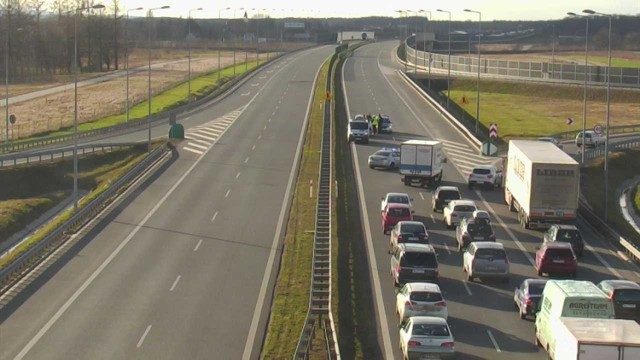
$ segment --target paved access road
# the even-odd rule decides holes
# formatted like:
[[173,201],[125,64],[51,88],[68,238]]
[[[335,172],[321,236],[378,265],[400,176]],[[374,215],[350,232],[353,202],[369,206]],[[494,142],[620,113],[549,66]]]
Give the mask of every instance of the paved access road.
[[57,359],[257,359],[264,334],[286,218],[305,121],[316,74],[322,64],[334,51],[331,45],[288,55],[260,70],[234,93],[217,104],[191,116],[189,138],[178,147],[179,157],[161,169],[161,173],[107,217],[104,225],[98,225],[55,270],[48,271],[5,308],[0,313],[0,358]]
[[[357,179],[361,192],[363,219],[372,275],[372,295],[376,300],[377,317],[380,327],[379,340],[387,359],[400,358],[398,331],[398,319],[395,313],[395,294],[390,273],[388,248],[389,236],[383,234],[380,221],[380,197],[389,192],[407,192],[413,197],[417,218],[426,224],[431,242],[439,253],[440,273],[440,284],[448,304],[449,320],[456,343],[459,359],[546,359],[546,353],[534,345],[534,329],[532,320],[520,320],[513,304],[513,290],[524,278],[537,276],[532,264],[536,248],[541,242],[542,232],[523,229],[504,203],[503,191],[469,190],[466,185],[466,177],[473,165],[490,161],[478,156],[473,146],[395,72],[402,67],[395,63],[393,53],[398,43],[393,41],[370,44],[359,49],[347,60],[344,70],[344,86],[347,96],[348,112],[352,115],[359,113],[386,113],[392,117],[394,133],[373,138],[368,145],[352,144]],[[398,145],[402,140],[411,139],[437,139],[443,142],[449,162],[445,164],[443,184],[459,186],[465,197],[475,200],[479,208],[490,212],[498,239],[507,249],[512,275],[508,284],[493,282],[467,282],[462,267],[462,256],[455,248],[455,233],[444,226],[441,213],[434,214],[431,210],[431,191],[403,185],[397,172],[368,169],[367,157],[380,147]],[[580,262],[578,278],[596,282],[615,277],[622,277],[636,281],[640,280],[640,275],[628,266],[602,238],[580,220],[579,226],[588,244],[588,249]]]

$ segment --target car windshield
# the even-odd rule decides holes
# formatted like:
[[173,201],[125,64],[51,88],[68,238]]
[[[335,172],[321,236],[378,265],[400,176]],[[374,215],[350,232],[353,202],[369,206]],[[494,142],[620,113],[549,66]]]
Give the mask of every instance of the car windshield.
[[458,205],[454,207],[454,211],[457,212],[472,212],[476,210],[477,209],[473,206],[469,205]]
[[529,283],[528,287],[528,291],[530,295],[541,295],[544,289],[545,285],[545,283]]
[[394,203],[409,204],[409,200],[407,197],[401,196],[389,196],[387,202],[390,203]]
[[479,169],[473,169],[473,173],[476,174],[482,175],[486,175],[491,173],[490,169],[487,169],[481,168]]
[[440,191],[438,195],[439,198],[445,200],[455,200],[460,199],[460,194],[458,191],[448,190],[443,190],[445,191]]
[[418,267],[426,267],[433,268],[437,267],[437,261],[434,253],[420,252],[406,252],[402,258],[400,264],[401,266]]
[[572,258],[574,257],[572,252],[571,249],[556,249],[550,248],[546,250],[545,256],[547,256],[553,258]]
[[478,249],[475,253],[475,258],[480,259],[506,259],[506,254],[504,250],[500,249]]
[[435,324],[414,324],[413,329],[413,335],[422,336],[433,336],[446,337],[450,335],[447,325]]
[[410,215],[410,213],[409,209],[405,208],[390,208],[388,212],[389,215],[395,217],[406,217]]
[[441,293],[436,292],[420,291],[413,291],[410,296],[411,301],[430,302],[435,302],[442,301],[443,299]]
[[424,226],[417,224],[402,224],[400,230],[401,233],[414,234],[425,234],[425,230]]
[[352,129],[363,130],[367,130],[368,128],[368,123],[366,122],[351,122],[351,127]]
[[388,157],[390,154],[390,152],[388,151],[378,151],[374,154],[378,156]]
[[556,240],[559,241],[571,242],[574,241],[580,241],[581,237],[579,232],[575,230],[558,230],[557,234],[556,235]]
[[616,301],[635,302],[636,302],[640,303],[640,289],[620,289],[616,291],[615,290],[615,295],[614,297]]
[[467,232],[480,235],[491,235],[493,232],[491,226],[485,223],[469,223],[467,226]]

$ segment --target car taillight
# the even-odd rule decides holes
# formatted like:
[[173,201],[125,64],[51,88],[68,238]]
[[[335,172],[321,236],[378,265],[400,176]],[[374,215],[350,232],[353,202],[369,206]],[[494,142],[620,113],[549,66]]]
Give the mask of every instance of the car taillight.
[[401,242],[403,240],[403,236],[402,235],[398,235],[397,240],[399,242]]
[[445,307],[446,305],[446,301],[441,301],[434,304],[437,307]]
[[441,345],[441,347],[445,347],[449,348],[454,347],[454,342],[443,342]]
[[496,239],[496,238],[495,234],[492,234],[488,237],[492,240],[495,241]]
[[533,303],[531,299],[530,298],[526,298],[525,305],[529,307],[530,305],[531,307]]
[[451,217],[457,217],[457,214],[455,213],[451,213]]
[[491,179],[491,178],[494,176],[490,174],[486,176],[488,177],[487,178]]
[[465,231],[465,232],[462,233],[462,237],[464,238],[468,238],[469,237],[469,233]]
[[421,344],[420,342],[416,341],[412,341],[414,340],[410,341],[409,341],[407,345],[411,347],[412,346],[420,346]]
[[614,292],[611,292],[609,296],[609,299],[613,300],[614,298]]

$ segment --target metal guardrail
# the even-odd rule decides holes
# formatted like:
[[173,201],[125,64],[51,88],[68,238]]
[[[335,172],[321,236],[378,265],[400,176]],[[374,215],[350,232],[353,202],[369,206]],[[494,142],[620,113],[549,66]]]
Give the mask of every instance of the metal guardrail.
[[168,148],[168,144],[166,143],[155,150],[144,159],[116,181],[105,191],[81,209],[69,219],[17,257],[16,259],[0,270],[0,294],[4,293],[13,284],[20,279],[25,272],[44,258],[45,254],[54,249],[66,240],[70,235],[78,230],[105,207],[112,198],[116,195],[132,181],[146,170],[148,166],[160,158]]
[[[26,164],[45,161],[51,161],[55,159],[62,158],[73,155],[73,146],[66,147],[28,152],[13,153],[4,155],[0,155],[0,168],[11,165]],[[113,151],[114,148],[120,148],[134,146],[140,143],[131,142],[129,143],[116,143],[88,144],[78,145],[78,154],[82,155],[94,153],[98,151]]]
[[[635,139],[631,139],[619,142],[609,144],[609,151],[627,149],[640,147],[640,139],[636,138]],[[590,149],[585,152],[585,159],[592,160],[599,157],[604,156],[605,151],[604,146],[600,146],[593,149]]]
[[[310,295],[307,315],[297,345],[293,359],[308,359],[316,329],[317,323],[323,326],[329,359],[340,359],[340,357],[331,308],[331,241],[332,187],[332,168],[331,164],[332,152],[331,140],[332,130],[332,109],[330,100],[325,100],[325,107],[323,123],[323,133],[321,143],[321,157],[319,167],[318,194],[317,198],[313,257]],[[333,55],[330,65],[331,72],[327,82],[326,90],[330,91],[332,87],[336,54]]]
[[[640,132],[640,124],[633,125],[628,125],[614,126],[610,127],[609,132],[610,135],[618,134],[633,133]],[[551,136],[556,138],[560,140],[565,139],[574,139],[580,131],[583,131],[580,129],[576,130],[561,132],[551,135]]]

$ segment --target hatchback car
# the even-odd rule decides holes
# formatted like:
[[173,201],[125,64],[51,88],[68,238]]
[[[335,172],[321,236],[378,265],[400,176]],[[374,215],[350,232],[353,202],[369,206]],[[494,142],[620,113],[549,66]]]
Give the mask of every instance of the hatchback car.
[[405,322],[400,325],[399,333],[400,341],[400,347],[404,359],[430,359],[434,358],[447,359],[455,358],[455,352],[454,339],[446,320],[440,317],[423,316],[409,317]]
[[570,225],[553,224],[545,233],[543,239],[544,242],[566,242],[570,243],[575,254],[579,257],[583,256],[584,248],[584,242],[580,233],[576,226]]
[[[477,241],[490,241],[495,242],[496,238],[495,234],[488,219],[473,217],[463,218],[456,230],[456,237],[458,250],[461,252],[472,242]],[[474,214],[479,212],[477,210]]]
[[502,184],[503,174],[502,170],[493,165],[480,165],[473,168],[468,177],[468,186],[471,190],[471,188],[476,185],[487,186],[492,189],[499,188]]
[[402,193],[390,192],[385,195],[385,196],[381,198],[381,204],[380,211],[384,211],[387,205],[392,203],[403,204],[407,204],[412,209],[412,203],[413,199],[406,193]]
[[379,121],[379,133],[392,133],[392,124],[391,120],[389,116],[383,114],[380,120]]
[[438,186],[434,192],[432,199],[432,212],[442,211],[445,206],[452,200],[457,200],[462,199],[461,193],[458,187],[452,186]]
[[409,206],[405,204],[392,204],[387,205],[385,209],[381,214],[381,218],[383,233],[386,234],[400,221],[413,221],[413,212]]
[[597,286],[602,291],[613,301],[615,316],[618,319],[626,319],[633,320],[640,323],[640,285],[632,281],[624,280],[605,280],[600,282]]
[[550,274],[566,274],[575,277],[577,273],[578,263],[570,243],[558,242],[548,242],[543,244],[536,252],[536,269],[539,276],[541,276],[545,273]]
[[396,298],[396,312],[399,316],[400,324],[408,318],[414,316],[434,316],[443,318],[446,320],[448,316],[447,304],[438,285],[431,283],[412,282],[404,285],[397,294]]
[[409,282],[437,282],[439,274],[438,263],[436,253],[434,247],[428,244],[408,244],[399,244],[393,251],[390,262],[390,270],[393,280],[394,287],[395,286]]
[[450,229],[458,225],[463,218],[472,216],[473,212],[477,210],[477,208],[474,201],[470,200],[451,200],[443,210],[443,220],[446,226]]
[[542,295],[542,292],[548,280],[544,279],[536,279],[530,278],[524,280],[514,291],[514,302],[515,306],[519,311],[519,315],[521,319],[525,319],[527,316],[531,315],[535,316],[537,311],[537,307]]
[[368,164],[371,169],[378,168],[393,169],[399,166],[400,162],[400,153],[399,149],[392,148],[392,149],[383,148],[383,149],[377,151],[373,154],[368,157]]
[[399,221],[393,228],[390,233],[390,253],[399,243],[418,243],[429,244],[429,235],[423,223],[419,221]]
[[463,256],[463,269],[467,274],[467,280],[472,282],[474,278],[500,278],[504,281],[508,281],[509,273],[509,261],[505,250],[503,244],[495,242],[471,242]]

